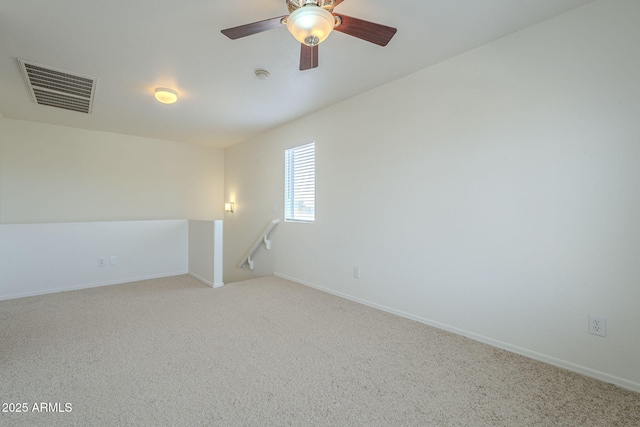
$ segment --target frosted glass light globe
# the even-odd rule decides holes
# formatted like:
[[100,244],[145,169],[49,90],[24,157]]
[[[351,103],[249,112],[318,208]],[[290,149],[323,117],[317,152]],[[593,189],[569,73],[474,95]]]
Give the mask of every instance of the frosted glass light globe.
[[309,46],[313,46],[317,45],[326,39],[333,29],[335,24],[335,19],[331,13],[319,6],[309,5],[298,9],[291,13],[287,20],[287,27],[290,32],[299,42]]

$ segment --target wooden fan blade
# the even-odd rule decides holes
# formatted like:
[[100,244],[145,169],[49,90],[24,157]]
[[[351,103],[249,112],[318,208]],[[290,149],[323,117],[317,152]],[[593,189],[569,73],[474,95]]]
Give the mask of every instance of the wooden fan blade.
[[300,66],[300,70],[302,71],[318,67],[318,44],[312,47],[301,43]]
[[334,3],[334,7],[338,6],[339,4],[343,2],[343,0],[335,0]]
[[221,31],[224,35],[233,40],[259,33],[284,26],[281,21],[286,17],[286,16],[277,17],[232,28],[226,29]]
[[335,31],[338,31],[355,37],[381,46],[386,46],[398,30],[395,28],[370,22],[340,14],[334,14],[341,19],[342,23],[334,28]]

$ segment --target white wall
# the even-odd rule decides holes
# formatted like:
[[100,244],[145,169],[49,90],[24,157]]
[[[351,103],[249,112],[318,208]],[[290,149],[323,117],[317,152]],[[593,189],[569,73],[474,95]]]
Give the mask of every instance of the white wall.
[[224,157],[223,150],[210,147],[72,128],[4,118],[4,143],[0,152],[0,181],[2,188],[0,195],[0,223],[40,223],[169,219],[208,219],[221,218],[223,214],[223,201]]
[[[186,220],[161,220],[157,221],[134,221],[34,224],[0,224],[0,299],[7,299],[147,279],[188,273],[188,228]],[[97,258],[105,258],[105,266],[99,266]],[[111,256],[115,256],[115,264],[111,264]]]
[[[225,150],[225,199],[235,201],[236,214],[225,214],[225,282],[274,272],[293,279],[636,390],[640,390],[640,262],[640,91],[639,4],[636,0],[598,1],[344,102]],[[282,218],[284,148],[315,139],[317,154],[317,221],[313,224],[282,223],[272,235],[272,251],[258,251],[255,271],[240,270],[235,265],[271,218]],[[607,317],[608,336],[603,338],[587,334],[587,314]],[[353,265],[361,268],[361,280],[352,278]]]
[[[208,219],[221,218],[223,211],[224,150],[209,147],[71,128],[4,118],[0,118],[0,299],[188,273],[188,229],[186,219]],[[117,266],[97,267],[97,257],[116,255],[118,262]]]
[[223,286],[223,267],[222,263],[223,257],[223,225],[221,220],[210,221],[194,220],[188,220],[188,228],[189,274],[212,287],[217,288]]
[[2,198],[3,188],[3,152],[4,130],[4,117],[0,112],[0,223],[2,223],[2,204],[3,196]]

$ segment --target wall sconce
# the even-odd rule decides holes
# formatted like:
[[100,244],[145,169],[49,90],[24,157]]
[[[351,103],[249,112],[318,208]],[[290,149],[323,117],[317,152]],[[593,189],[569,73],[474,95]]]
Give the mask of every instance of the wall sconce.
[[225,203],[225,211],[230,213],[234,213],[234,202],[227,202],[229,203]]

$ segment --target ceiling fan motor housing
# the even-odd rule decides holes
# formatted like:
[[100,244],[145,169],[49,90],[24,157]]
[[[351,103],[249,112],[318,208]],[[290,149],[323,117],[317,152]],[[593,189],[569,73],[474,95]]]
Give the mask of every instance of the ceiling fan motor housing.
[[306,6],[318,6],[330,12],[332,12],[335,6],[335,0],[286,0],[287,6],[288,4],[289,13],[293,13],[296,10]]

